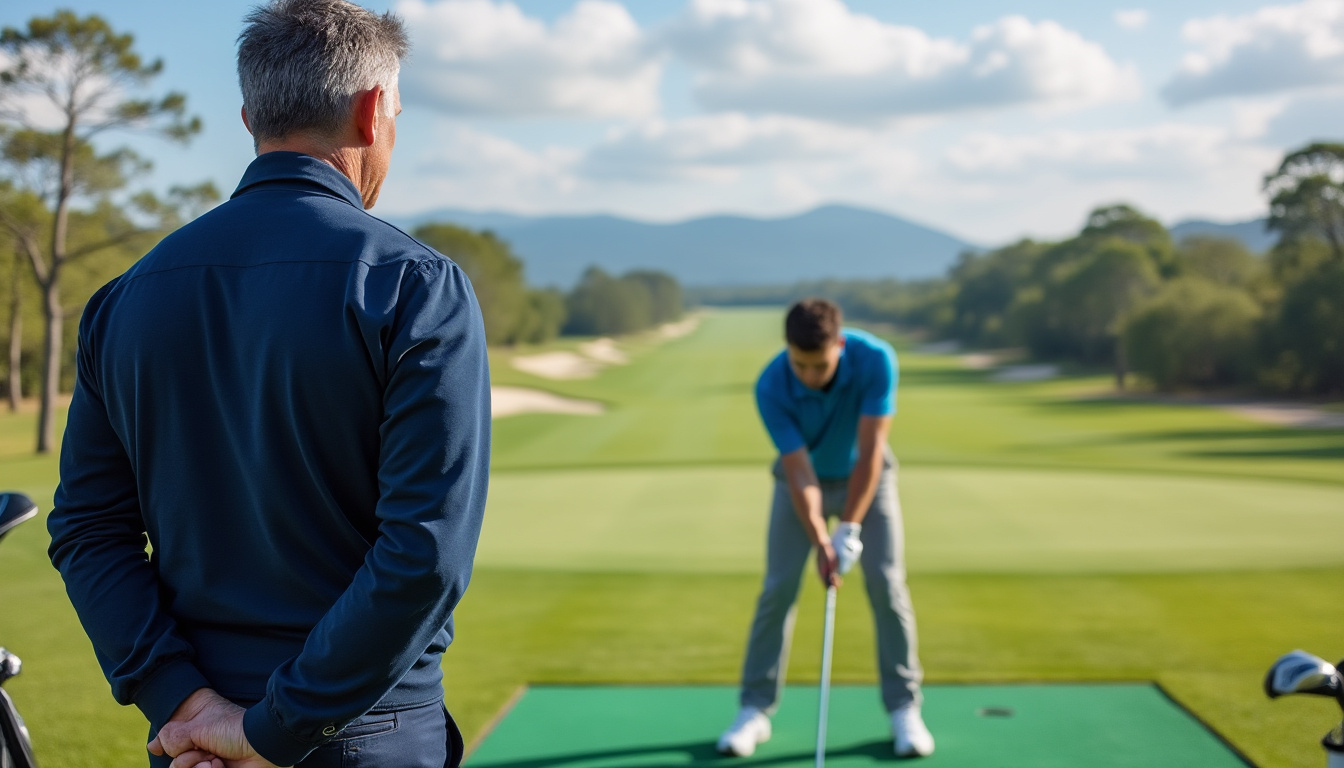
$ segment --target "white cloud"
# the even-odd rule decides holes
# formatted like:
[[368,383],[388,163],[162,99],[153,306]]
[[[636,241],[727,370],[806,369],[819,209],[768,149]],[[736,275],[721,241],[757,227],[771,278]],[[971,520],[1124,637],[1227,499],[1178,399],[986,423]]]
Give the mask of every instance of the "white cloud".
[[932,37],[918,28],[890,24],[851,11],[839,0],[693,0],[687,12],[662,33],[667,45],[698,72],[696,94],[711,109],[798,114],[831,119],[871,118],[938,113],[1019,105],[1080,105],[1126,97],[1138,92],[1136,73],[1112,60],[1100,46],[1051,21],[1034,22],[1014,15],[974,29],[968,42]]
[[1275,93],[1308,86],[1344,83],[1344,3],[1339,0],[1307,0],[1295,5],[1266,6],[1248,15],[1231,17],[1223,15],[1191,20],[1183,24],[1182,35],[1195,49],[1185,55],[1179,70],[1162,92],[1169,104],[1180,105],[1221,97]]
[[794,166],[837,158],[852,153],[857,144],[872,141],[868,132],[795,117],[779,116],[749,117],[740,113],[720,113],[671,121],[653,120],[614,131],[588,154],[583,165],[586,174],[597,178],[648,179],[681,177],[724,181],[734,179],[745,168],[779,163]]
[[444,120],[435,128],[433,148],[416,154],[395,154],[388,185],[384,187],[380,211],[419,212],[429,208],[446,206],[513,211],[542,210],[573,191],[578,183],[572,172],[580,153],[564,148],[550,147],[534,151],[499,136]]
[[1168,123],[1139,128],[1090,131],[1057,130],[1031,134],[1009,135],[985,132],[972,134],[947,148],[945,156],[953,169],[972,175],[1063,173],[1076,177],[1119,176],[1140,176],[1152,179],[1189,174],[1194,171],[1226,166],[1248,165],[1258,168],[1275,161],[1277,151],[1240,141],[1234,132],[1220,126]]
[[582,0],[551,26],[527,15],[512,3],[485,0],[402,0],[396,7],[411,31],[414,47],[402,78],[407,97],[426,102],[456,115],[527,117],[544,116],[609,117],[641,117],[657,112],[662,65],[638,25],[622,5],[604,0]]
[[1225,219],[1263,215],[1264,200],[1260,192],[1261,176],[1279,163],[1280,151],[1239,137],[1237,131],[1218,125],[1167,123],[1138,128],[1086,131],[1058,130],[1027,134],[973,133],[944,149],[945,171],[935,185],[946,192],[963,188],[969,212],[983,211],[985,230],[1030,232],[1061,235],[1076,225],[1089,208],[1097,204],[1123,199],[1169,222],[1196,215]]
[[1136,30],[1144,28],[1148,23],[1150,16],[1148,11],[1144,9],[1122,9],[1115,12],[1114,17],[1115,23],[1119,26],[1126,29]]

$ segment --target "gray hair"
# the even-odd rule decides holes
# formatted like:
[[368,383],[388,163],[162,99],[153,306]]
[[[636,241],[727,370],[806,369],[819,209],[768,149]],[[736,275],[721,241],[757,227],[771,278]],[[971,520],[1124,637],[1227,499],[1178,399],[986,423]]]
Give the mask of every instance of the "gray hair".
[[401,20],[390,12],[381,16],[345,0],[276,0],[253,9],[244,20],[246,25],[238,39],[238,76],[250,129],[256,142],[281,139],[300,132],[329,136],[340,130],[351,115],[353,95],[378,85],[384,88],[383,113],[390,116],[395,108],[391,95],[396,90],[400,63],[411,47]]

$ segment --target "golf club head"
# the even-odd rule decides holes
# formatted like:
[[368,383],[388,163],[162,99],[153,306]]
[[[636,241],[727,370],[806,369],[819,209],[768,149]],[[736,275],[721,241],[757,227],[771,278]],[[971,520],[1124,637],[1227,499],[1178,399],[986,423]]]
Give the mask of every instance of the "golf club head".
[[4,537],[7,533],[19,524],[35,516],[38,510],[37,506],[31,499],[20,493],[9,492],[0,494],[0,538]]
[[1295,650],[1279,658],[1271,667],[1266,676],[1264,684],[1266,693],[1271,699],[1290,694],[1306,694],[1332,697],[1340,700],[1344,695],[1344,682],[1335,666],[1318,657],[1301,650]]
[[0,685],[19,674],[22,668],[22,663],[20,659],[5,648],[0,647]]

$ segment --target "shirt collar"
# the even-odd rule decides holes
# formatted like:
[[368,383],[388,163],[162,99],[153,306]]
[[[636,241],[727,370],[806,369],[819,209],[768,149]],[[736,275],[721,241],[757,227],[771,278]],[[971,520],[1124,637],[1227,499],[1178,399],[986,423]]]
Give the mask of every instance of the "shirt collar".
[[276,151],[260,155],[249,165],[232,197],[236,197],[255,187],[266,184],[289,181],[320,188],[362,210],[363,206],[362,196],[351,180],[332,166],[312,156],[296,152]]

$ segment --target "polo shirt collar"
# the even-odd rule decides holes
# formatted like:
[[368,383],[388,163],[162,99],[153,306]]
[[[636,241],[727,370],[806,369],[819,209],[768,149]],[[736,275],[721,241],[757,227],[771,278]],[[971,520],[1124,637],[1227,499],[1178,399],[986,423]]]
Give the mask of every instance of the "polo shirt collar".
[[271,183],[298,182],[302,185],[318,187],[362,210],[363,206],[362,196],[351,180],[332,166],[312,156],[296,152],[276,151],[260,155],[249,165],[232,197],[236,197],[257,186]]

